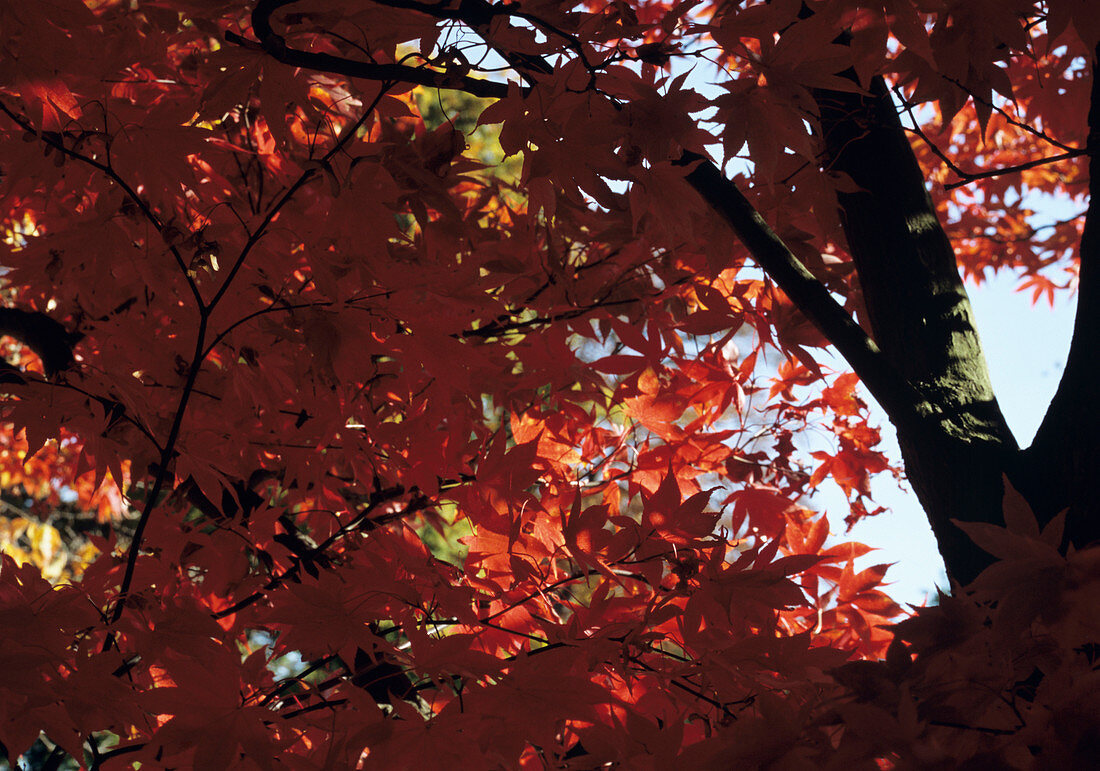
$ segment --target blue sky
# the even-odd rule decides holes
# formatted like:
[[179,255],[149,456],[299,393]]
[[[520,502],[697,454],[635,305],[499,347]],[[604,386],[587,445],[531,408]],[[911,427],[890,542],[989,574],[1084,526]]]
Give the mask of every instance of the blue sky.
[[[1020,446],[1028,446],[1057,387],[1068,350],[1077,298],[1066,291],[1058,294],[1053,310],[1045,301],[1033,306],[1030,293],[1016,293],[1019,278],[1005,272],[987,279],[981,286],[968,286],[997,397]],[[896,563],[887,574],[890,593],[896,600],[918,605],[935,596],[935,586],[947,586],[946,576],[926,517],[908,483],[896,484],[887,474],[873,484],[874,502],[889,509],[886,513],[859,523],[850,534],[844,534],[843,521],[849,507],[839,488],[831,482],[823,483],[812,499],[813,507],[828,512],[835,540],[856,540],[878,549],[860,560],[859,567],[886,562]],[[872,424],[882,428],[883,447],[891,459],[901,461],[892,423],[864,389],[863,397],[872,410]],[[1036,195],[1034,226],[1061,219],[1080,210],[1063,200],[1045,199]],[[674,76],[690,71],[689,86],[712,98],[721,92],[708,78],[715,74],[674,59]],[[852,368],[837,355],[815,350],[815,357],[838,373]],[[746,160],[740,158],[724,168],[729,175],[750,168]],[[714,158],[721,160],[720,147],[710,147]]]

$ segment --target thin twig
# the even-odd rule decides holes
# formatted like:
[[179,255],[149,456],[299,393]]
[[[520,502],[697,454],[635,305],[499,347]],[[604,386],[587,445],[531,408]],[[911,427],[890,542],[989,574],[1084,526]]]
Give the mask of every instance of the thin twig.
[[[125,194],[141,212],[158,233],[165,235],[166,227],[151,207],[133,188],[128,182],[119,175],[109,163],[104,163],[68,147],[59,138],[64,135],[59,133],[54,137],[52,132],[38,131],[29,120],[9,109],[5,103],[0,102],[0,110],[6,114],[23,129],[57,151],[100,171],[121,188]],[[187,283],[190,290],[200,308],[202,307],[202,299],[196,284],[190,275],[188,265],[177,247],[165,238],[168,248]]]
[[[1060,147],[1067,147],[1066,152],[1051,156],[1044,157],[1001,168],[976,171],[967,171],[962,169],[943,152],[925,133],[914,116],[912,105],[903,100],[903,107],[913,124],[912,128],[905,126],[905,130],[918,136],[936,157],[948,167],[950,171],[960,177],[960,181],[953,182],[944,186],[949,191],[966,185],[978,179],[991,178],[1010,174],[1047,164],[1059,162],[1086,155],[1086,150],[1068,146],[1048,140]],[[896,86],[894,92],[899,93]]]
[[[185,381],[169,432],[160,456],[157,472],[138,521],[133,538],[127,552],[125,572],[110,620],[113,625],[120,618],[132,583],[145,531],[158,497],[166,482],[185,414],[199,373],[207,355],[206,340],[209,319],[243,265],[250,251],[266,232],[269,225],[297,191],[303,187],[318,171],[313,167],[303,172],[296,181],[269,210],[261,224],[249,237],[222,284],[209,302],[204,303],[196,291],[200,314],[195,346]],[[343,148],[358,129],[373,112],[382,97],[393,84],[383,83],[374,101],[366,107],[359,119],[351,125],[323,158],[323,164]],[[104,650],[114,643],[114,635],[110,634],[104,644]]]

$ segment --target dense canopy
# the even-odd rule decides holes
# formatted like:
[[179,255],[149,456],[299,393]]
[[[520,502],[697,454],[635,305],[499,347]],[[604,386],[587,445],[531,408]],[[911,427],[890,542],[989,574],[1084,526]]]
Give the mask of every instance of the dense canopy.
[[[1090,166],[1100,150],[1100,87],[1092,83],[1100,18],[1086,0],[816,0],[730,1],[248,0],[0,2],[0,203],[4,357],[0,441],[0,755],[40,768],[657,768],[1050,768],[1094,758],[1100,736],[1096,657],[1100,512],[1092,491],[1099,465],[1097,258]],[[1037,300],[1079,290],[1078,322],[1063,382],[1032,448],[1020,450],[996,404],[961,277],[980,282],[994,271],[1011,271]],[[891,600],[869,546],[844,540],[845,524],[886,513],[870,498],[871,478],[906,471],[928,515],[955,591],[913,617]],[[904,458],[885,457],[865,399],[869,392],[897,428]],[[813,491],[833,483],[846,495],[845,511],[815,510]],[[821,364],[833,345],[853,371]]]

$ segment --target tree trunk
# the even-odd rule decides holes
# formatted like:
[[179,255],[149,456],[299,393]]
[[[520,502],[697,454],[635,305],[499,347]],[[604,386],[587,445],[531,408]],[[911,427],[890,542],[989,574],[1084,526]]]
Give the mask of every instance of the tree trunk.
[[1002,479],[1018,449],[994,395],[967,295],[959,276],[955,255],[938,219],[884,81],[876,77],[869,95],[830,91],[816,93],[828,170],[846,174],[861,190],[837,194],[843,227],[859,278],[872,335],[886,357],[918,395],[917,410],[923,418],[916,426],[901,420],[887,404],[883,405],[896,426],[908,477],[927,514],[950,577],[965,584],[991,562],[951,520],[1001,523]]
[[965,584],[991,562],[950,520],[1002,523],[1003,476],[1007,476],[1028,501],[1043,525],[1067,509],[1063,546],[1083,547],[1100,539],[1100,497],[1091,488],[1100,477],[1100,262],[1100,79],[1093,77],[1089,117],[1090,199],[1080,250],[1079,301],[1067,366],[1031,448],[1019,450],[997,405],[955,257],[925,189],[924,181],[883,79],[875,78],[869,95],[824,91],[816,93],[829,170],[847,174],[861,191],[837,194],[842,222],[861,285],[873,336],[885,356],[919,395],[918,410],[925,419],[916,425],[898,412],[892,400],[880,401],[896,425],[907,474],[927,513],[950,577]]
[[1064,541],[1080,548],[1100,539],[1100,496],[1093,488],[1100,479],[1100,285],[1100,105],[1100,79],[1095,76],[1100,54],[1099,47],[1094,54],[1087,145],[1089,160],[1089,202],[1080,249],[1079,297],[1072,340],[1063,377],[1033,443],[1022,455],[1017,486],[1029,501],[1043,523],[1068,508]]

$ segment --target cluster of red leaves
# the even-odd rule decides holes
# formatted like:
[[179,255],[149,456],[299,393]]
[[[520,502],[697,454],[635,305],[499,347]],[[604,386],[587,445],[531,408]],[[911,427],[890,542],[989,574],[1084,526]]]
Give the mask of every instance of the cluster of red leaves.
[[1100,706],[1096,641],[1100,632],[1095,611],[1100,595],[1097,548],[1060,554],[1063,518],[1059,516],[1040,532],[1034,516],[1021,497],[1006,482],[1005,511],[1007,528],[971,522],[963,526],[976,542],[999,559],[970,586],[895,626],[895,637],[883,662],[851,661],[834,674],[857,698],[841,706],[837,717],[847,727],[839,754],[855,757],[889,753],[902,768],[926,768],[944,765],[990,768],[1034,768],[1038,757],[1042,767],[1086,768],[1094,763],[1097,737],[1096,714]]
[[[450,113],[472,122],[482,103],[432,92],[283,65],[271,54],[290,49],[382,67],[422,62],[413,74],[469,85],[470,60],[432,4],[312,2],[278,16],[282,44],[248,43],[250,3],[53,3],[49,14],[12,4],[0,8],[12,55],[0,63],[0,213],[34,229],[8,241],[5,279],[25,308],[49,313],[80,333],[76,364],[59,376],[10,385],[2,413],[34,453],[78,452],[74,469],[54,462],[40,476],[128,480],[129,513],[75,586],[53,589],[29,566],[0,568],[0,622],[0,670],[20,673],[0,683],[0,742],[13,760],[40,734],[95,767],[140,761],[143,768],[588,767],[614,762],[633,768],[748,766],[826,767],[861,714],[830,672],[850,659],[884,656],[899,609],[880,589],[886,566],[855,567],[867,546],[828,542],[829,520],[802,505],[815,486],[832,477],[862,515],[871,475],[888,469],[851,375],[826,376],[811,353],[825,342],[771,285],[743,268],[744,254],[685,181],[678,154],[716,141],[694,117],[709,106],[729,155],[749,147],[754,201],[830,289],[851,295],[828,179],[806,169],[816,150],[804,122],[807,88],[844,85],[826,72],[895,70],[928,88],[917,62],[890,55],[889,33],[929,61],[963,50],[906,1],[884,14],[851,5],[799,22],[796,2],[715,13],[703,3],[620,3],[583,10],[539,2],[494,6],[481,33],[513,65],[556,56],[559,66],[480,111],[477,142],[497,123],[504,154],[523,153],[518,177],[484,164],[495,148],[468,148]],[[713,102],[659,68],[672,55],[691,55],[710,40],[734,78]],[[836,444],[807,454],[794,440],[808,425],[823,425]],[[992,78],[988,65],[951,60],[975,91]],[[828,42],[853,21],[869,34],[847,49]],[[881,748],[860,745],[843,757],[873,764]],[[448,120],[426,123],[420,107],[440,100]]]

